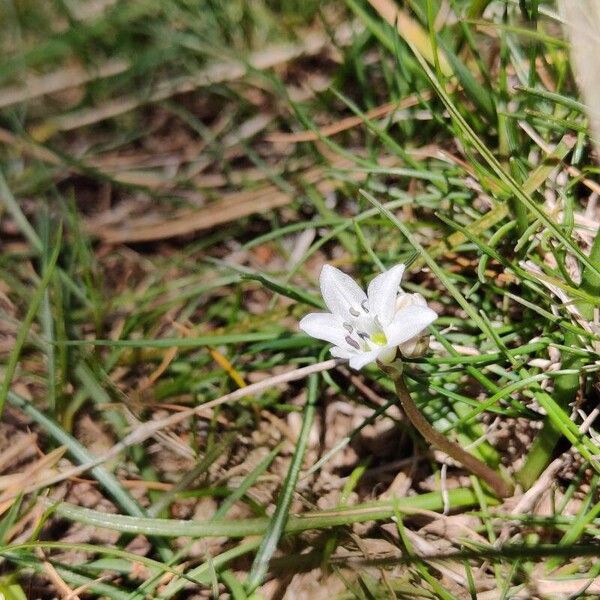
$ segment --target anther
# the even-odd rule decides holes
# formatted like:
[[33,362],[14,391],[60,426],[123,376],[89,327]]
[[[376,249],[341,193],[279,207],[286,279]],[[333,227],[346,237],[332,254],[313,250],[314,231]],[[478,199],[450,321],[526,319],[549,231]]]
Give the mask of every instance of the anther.
[[343,327],[351,334],[353,331],[353,326],[348,323],[343,323]]
[[357,334],[361,339],[366,340],[370,339],[370,336],[364,332],[357,332]]
[[356,340],[349,336],[347,336],[346,335],[345,340],[349,345],[358,350],[360,350],[360,346]]
[[362,304],[361,302],[361,307],[365,313],[369,313],[369,310],[366,305],[367,301],[368,300],[363,300]]
[[349,312],[352,316],[357,317],[361,316],[360,315],[360,312],[355,309],[356,308],[351,307],[349,308]]

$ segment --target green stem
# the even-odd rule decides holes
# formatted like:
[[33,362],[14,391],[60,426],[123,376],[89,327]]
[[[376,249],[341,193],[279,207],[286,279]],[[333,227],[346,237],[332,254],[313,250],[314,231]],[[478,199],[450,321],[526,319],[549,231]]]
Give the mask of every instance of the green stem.
[[448,439],[433,427],[422,414],[414,402],[406,385],[401,371],[394,367],[380,365],[385,372],[392,377],[401,404],[404,412],[413,425],[425,439],[428,443],[442,451],[450,457],[460,463],[469,471],[484,481],[494,492],[499,497],[509,497],[512,493],[512,487],[494,470],[471,454],[465,451],[458,445]]
[[[240,538],[257,535],[264,535],[271,523],[272,518],[190,520],[138,517],[101,512],[62,502],[56,504],[46,499],[40,499],[43,506],[51,507],[55,514],[70,520],[116,531],[138,535],[146,535],[170,537],[188,536],[193,537],[223,537]],[[398,514],[414,514],[423,511],[438,511],[444,508],[444,498],[441,492],[431,492],[423,494],[367,503],[327,510],[289,516],[283,530],[285,534],[296,534],[311,530],[316,530],[371,521],[387,520]],[[464,488],[448,490],[448,500],[452,509],[466,508],[478,505],[478,498],[472,489]]]

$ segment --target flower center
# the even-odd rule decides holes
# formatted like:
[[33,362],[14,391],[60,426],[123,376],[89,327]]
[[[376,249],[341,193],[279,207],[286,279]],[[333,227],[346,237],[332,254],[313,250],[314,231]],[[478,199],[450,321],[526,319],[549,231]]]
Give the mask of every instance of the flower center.
[[382,346],[383,346],[387,345],[388,341],[386,335],[381,330],[370,335],[370,340],[377,345]]

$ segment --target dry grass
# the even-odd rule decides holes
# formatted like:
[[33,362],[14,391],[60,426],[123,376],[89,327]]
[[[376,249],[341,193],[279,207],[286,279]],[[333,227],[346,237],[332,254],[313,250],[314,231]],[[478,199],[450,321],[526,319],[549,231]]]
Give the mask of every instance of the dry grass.
[[[60,597],[285,599],[380,598],[565,598],[597,595],[598,455],[597,417],[599,216],[597,170],[558,21],[544,6],[475,2],[407,3],[399,8],[389,1],[330,3],[209,2],[201,8],[187,2],[16,3],[6,20],[13,32],[1,41],[0,121],[0,365],[6,381],[0,439],[0,593],[7,599]],[[408,262],[407,290],[422,292],[440,315],[427,357],[406,365],[411,392],[429,421],[517,484],[514,497],[499,501],[450,458],[424,445],[402,414],[388,379],[374,368],[355,373],[297,330],[297,319],[319,303],[316,279],[326,261],[366,281],[382,267]],[[359,189],[383,202],[406,229],[399,230]],[[277,518],[288,493],[290,521]]]

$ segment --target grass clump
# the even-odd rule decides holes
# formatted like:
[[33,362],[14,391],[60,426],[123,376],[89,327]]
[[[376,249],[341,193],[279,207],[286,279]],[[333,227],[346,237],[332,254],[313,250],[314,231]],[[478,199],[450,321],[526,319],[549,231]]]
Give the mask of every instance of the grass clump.
[[[597,554],[600,443],[594,427],[597,414],[599,237],[597,162],[557,11],[538,2],[348,0],[344,3],[211,1],[203,3],[136,1],[20,3],[4,6],[0,79],[0,411],[0,557],[0,591],[6,598],[49,597],[169,598],[590,597],[600,591]],[[297,319],[321,304],[316,281],[325,261],[350,273],[362,284],[399,261],[407,264],[404,289],[422,294],[441,316],[431,328],[431,352],[405,364],[405,375],[412,396],[431,425],[517,485],[513,497],[496,499],[479,480],[421,442],[397,406],[392,383],[373,367],[356,372],[330,358],[324,345],[298,332]]]

